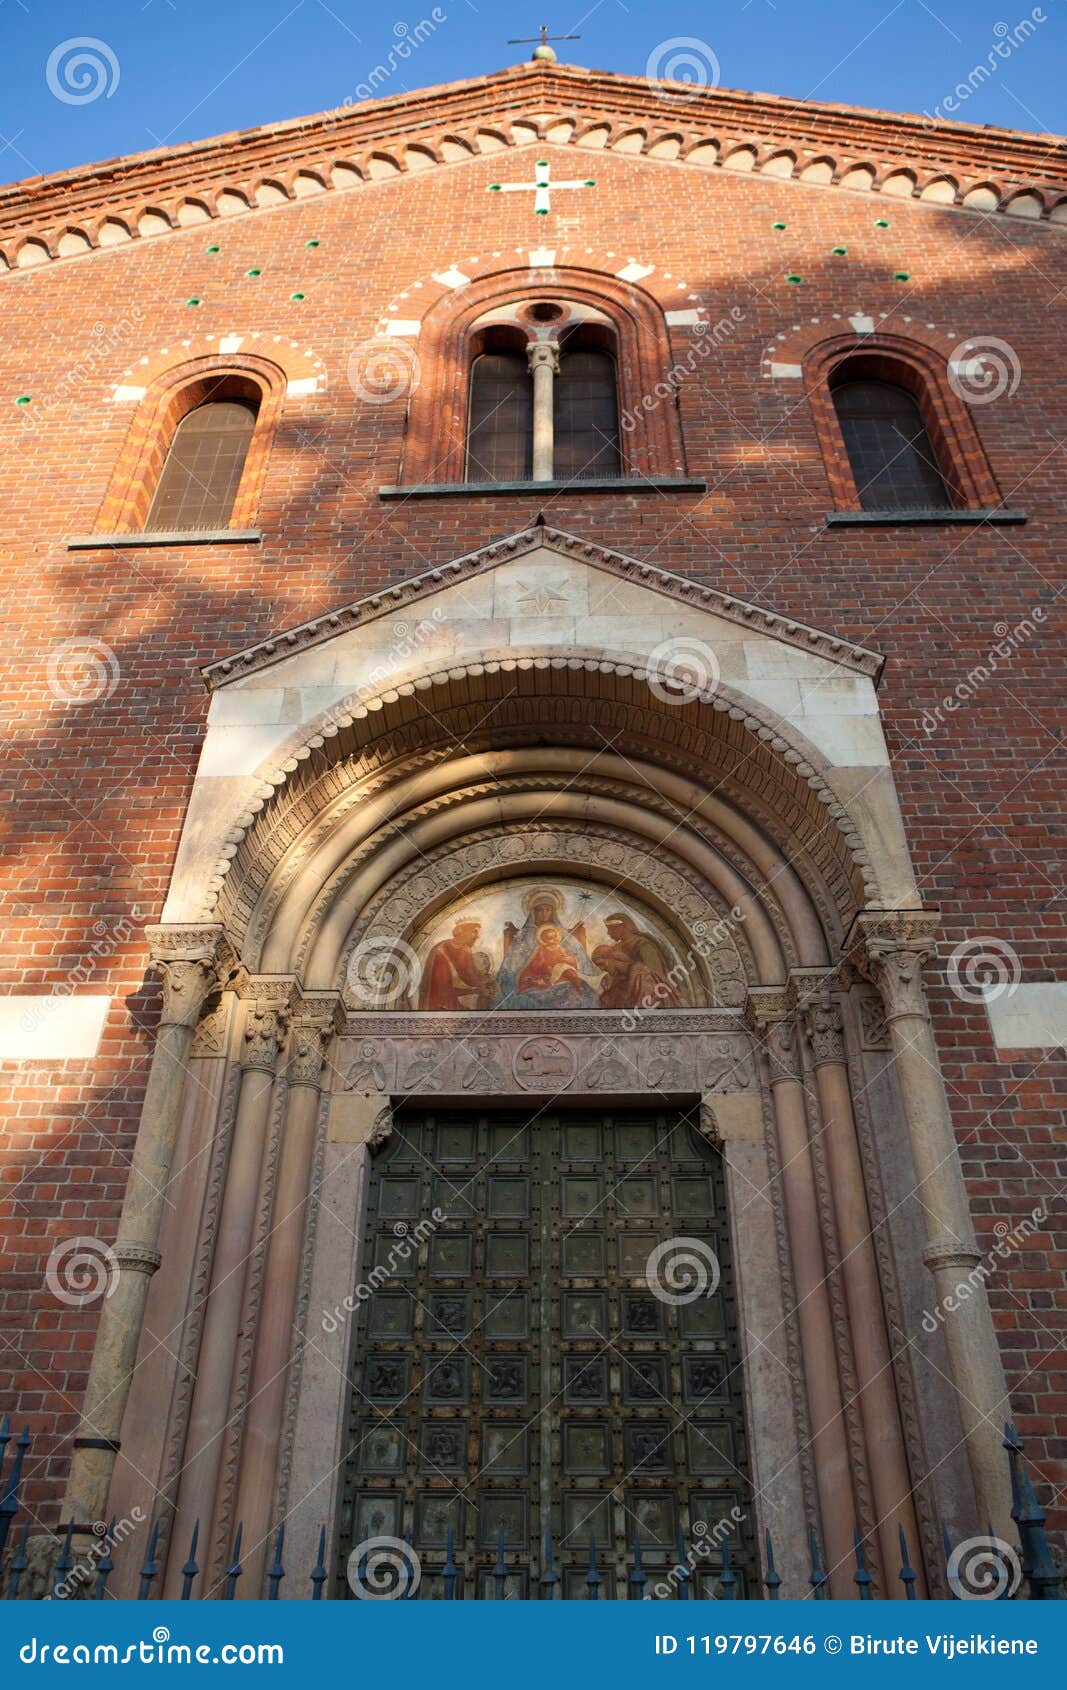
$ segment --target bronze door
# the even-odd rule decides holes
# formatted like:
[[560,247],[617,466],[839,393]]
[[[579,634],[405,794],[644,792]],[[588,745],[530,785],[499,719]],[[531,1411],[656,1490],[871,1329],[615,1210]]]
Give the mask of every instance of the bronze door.
[[[721,1164],[678,1110],[578,1110],[545,1112],[404,1111],[371,1168],[337,1574],[338,1595],[347,1593],[346,1566],[354,1548],[383,1537],[408,1540],[420,1565],[419,1600],[442,1596],[450,1528],[460,1592],[469,1599],[495,1595],[494,1566],[507,1565],[507,1596],[537,1596],[548,1532],[563,1596],[584,1597],[592,1537],[603,1597],[626,1597],[638,1539],[651,1590],[698,1540],[703,1547],[690,1563],[697,1595],[718,1573],[726,1533],[741,1595],[753,1564],[739,1353]],[[705,1277],[686,1280],[685,1263],[697,1263]]]

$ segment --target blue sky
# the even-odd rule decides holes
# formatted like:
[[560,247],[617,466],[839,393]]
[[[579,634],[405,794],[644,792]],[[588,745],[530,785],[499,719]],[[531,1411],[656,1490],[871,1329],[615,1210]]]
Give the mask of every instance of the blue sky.
[[[1063,70],[1067,57],[1067,0],[835,0],[730,0],[730,5],[673,3],[664,0],[559,0],[549,13],[543,0],[387,0],[385,6],[339,0],[11,0],[0,0],[0,181],[311,113],[361,97],[376,64],[389,71],[380,93],[400,92],[495,70],[528,55],[530,48],[507,46],[508,36],[533,34],[543,15],[559,33],[580,32],[582,39],[558,48],[570,63],[629,73],[665,74],[673,63],[727,87],[916,112],[948,109],[961,121],[1061,132],[1067,127]],[[69,44],[87,37],[97,44],[81,50]],[[394,49],[408,35],[406,60]],[[82,50],[95,62],[78,66]]]

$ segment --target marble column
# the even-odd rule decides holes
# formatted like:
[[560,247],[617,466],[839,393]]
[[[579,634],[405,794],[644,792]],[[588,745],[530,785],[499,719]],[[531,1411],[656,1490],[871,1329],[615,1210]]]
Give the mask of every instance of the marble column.
[[750,988],[746,1004],[747,1018],[761,1041],[772,1095],[779,1146],[782,1187],[797,1303],[796,1314],[799,1325],[824,1547],[832,1572],[831,1587],[835,1596],[846,1597],[855,1593],[851,1583],[854,1510],[851,1473],[821,1235],[802,1081],[798,1027],[784,987]]
[[244,1562],[248,1593],[258,1593],[271,1535],[277,1524],[270,1514],[277,1487],[277,1464],[282,1432],[309,1202],[310,1181],[329,1041],[343,1024],[338,993],[320,993],[304,998],[295,1012],[289,1038],[285,1075],[288,1085],[284,1134],[262,1290],[261,1309],[244,1430],[240,1479],[235,1514],[244,1524]]
[[535,481],[551,480],[553,476],[554,458],[554,381],[559,369],[559,347],[557,341],[546,339],[533,341],[527,346],[527,355],[533,383],[533,452],[532,475]]
[[251,978],[241,985],[245,1024],[240,1055],[241,1076],[225,1183],[187,1431],[182,1478],[171,1541],[175,1546],[167,1571],[164,1594],[173,1597],[180,1585],[179,1564],[196,1522],[200,1523],[201,1561],[204,1568],[204,1594],[210,1593],[211,1555],[222,1455],[227,1440],[231,1388],[244,1308],[246,1279],[253,1246],[278,1060],[286,1032],[293,983],[284,977]]
[[945,1313],[942,1324],[976,1497],[979,1529],[989,1523],[997,1536],[1014,1543],[1007,1465],[1001,1444],[1003,1423],[1010,1411],[1001,1358],[983,1279],[970,1283],[965,1298],[955,1293],[982,1258],[974,1236],[964,1178],[922,978],[923,963],[934,953],[938,915],[925,910],[864,912],[857,917],[846,949],[857,969],[875,982],[882,996],[892,1044],[893,1064],[907,1119],[916,1179],[915,1197],[923,1212],[927,1240],[923,1260],[933,1276],[936,1307]]
[[217,983],[221,926],[209,924],[187,927],[148,927],[151,967],[163,977],[163,1002],[113,1255],[117,1267],[100,1318],[60,1520],[84,1527],[104,1517],[142,1326],[150,1278],[161,1262],[158,1245],[168,1179],[182,1112],[183,1095],[192,1039],[205,1001]]
[[[895,1385],[894,1375],[849,1080],[841,1007],[828,989],[839,984],[836,971],[797,969],[790,974],[790,990],[803,1026],[814,1071],[840,1256],[840,1273],[846,1302],[860,1393],[860,1408],[876,1514],[884,1597],[904,1594],[893,1575],[900,1562],[899,1531],[903,1529],[913,1563],[919,1564],[919,1538]],[[922,1597],[926,1590],[920,1581],[915,1592]]]

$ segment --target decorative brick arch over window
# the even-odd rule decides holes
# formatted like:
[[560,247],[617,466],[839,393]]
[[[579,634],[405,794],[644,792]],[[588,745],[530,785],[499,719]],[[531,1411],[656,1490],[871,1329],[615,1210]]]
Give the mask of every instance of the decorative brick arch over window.
[[421,378],[409,405],[401,478],[401,485],[457,484],[468,478],[467,448],[472,364],[488,345],[482,325],[488,314],[515,306],[563,301],[591,319],[583,328],[582,346],[600,346],[615,359],[619,429],[617,474],[626,477],[684,477],[687,473],[677,406],[677,383],[669,380],[672,361],[668,329],[660,305],[643,290],[616,278],[564,266],[548,272],[527,271],[483,278],[434,304],[422,321],[419,344]]
[[255,407],[255,423],[227,526],[237,530],[254,526],[271,442],[286,388],[286,375],[276,364],[262,358],[210,356],[186,362],[167,371],[152,384],[139,405],[100,514],[99,533],[137,533],[143,531],[178,424],[196,408],[212,400],[238,399]]
[[835,507],[846,512],[864,509],[852,470],[833,396],[834,389],[852,381],[887,383],[904,390],[915,401],[949,498],[956,509],[992,510],[1002,499],[967,403],[952,389],[947,362],[926,345],[891,334],[880,334],[858,345],[854,335],[821,342],[808,353],[803,370]]

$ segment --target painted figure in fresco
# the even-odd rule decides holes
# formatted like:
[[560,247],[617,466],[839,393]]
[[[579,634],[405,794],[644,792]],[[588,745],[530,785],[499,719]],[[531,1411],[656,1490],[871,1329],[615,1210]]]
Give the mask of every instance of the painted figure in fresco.
[[565,901],[564,894],[556,888],[538,888],[523,897],[524,923],[520,929],[511,922],[506,923],[503,936],[504,956],[498,972],[493,1007],[507,1009],[561,1009],[597,1007],[596,971],[587,951],[584,922],[565,932],[560,922]]
[[604,978],[599,997],[600,1008],[684,1008],[685,1001],[671,980],[671,961],[661,943],[650,933],[638,927],[633,918],[624,912],[616,912],[606,917],[605,924],[610,943],[594,948],[592,960],[603,972]]
[[433,946],[426,960],[420,982],[418,1006],[421,1010],[454,1011],[488,1008],[493,996],[492,960],[485,951],[473,951],[481,930],[481,922],[465,918],[455,924],[450,938],[442,940]]

